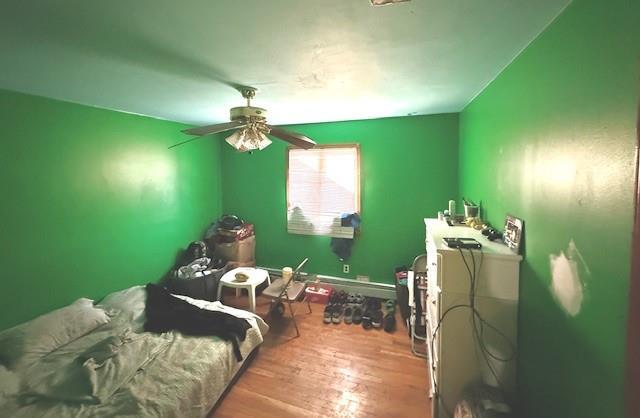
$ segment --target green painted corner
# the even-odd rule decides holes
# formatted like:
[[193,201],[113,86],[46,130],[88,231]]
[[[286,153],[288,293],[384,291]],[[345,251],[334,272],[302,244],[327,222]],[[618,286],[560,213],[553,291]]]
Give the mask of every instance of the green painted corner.
[[290,126],[289,129],[305,134],[322,144],[359,143],[361,155],[361,234],[355,241],[350,259],[351,273],[342,273],[342,263],[330,248],[330,238],[288,234],[286,226],[286,145],[281,141],[276,141],[265,150],[251,154],[242,154],[225,145],[223,149],[223,207],[225,212],[237,214],[256,226],[258,264],[278,268],[292,265],[304,257],[309,257],[308,270],[315,273],[352,278],[358,275],[368,275],[373,282],[394,283],[394,267],[410,264],[415,256],[424,252],[424,217],[434,215],[446,206],[448,200],[457,196],[458,115],[454,114],[436,115]]
[[221,213],[220,144],[214,141],[203,141],[190,147],[166,149],[170,145],[184,139],[181,124],[110,111],[0,90],[0,114],[2,118],[2,151],[0,155],[0,189],[4,198],[1,206],[0,265],[3,271],[0,298],[0,330],[71,302],[78,297],[98,298],[111,291],[160,279],[171,266],[180,247],[200,237],[207,225]]
[[[507,212],[525,219],[526,256],[521,267],[518,356],[520,416],[553,418],[622,417],[626,322],[633,206],[636,114],[639,94],[640,2],[622,1],[577,0],[462,112],[460,120],[460,194],[482,202],[483,212],[494,225],[502,226]],[[575,255],[583,296],[578,314],[572,314],[565,309],[553,288],[550,257],[569,253],[570,242],[574,244],[581,256]]]
[[[362,162],[362,233],[353,247],[350,277],[361,274],[381,283],[393,283],[393,267],[411,263],[414,256],[424,251],[423,217],[434,216],[451,198],[465,196],[482,203],[484,217],[500,228],[507,212],[525,219],[525,258],[521,266],[518,356],[518,416],[530,418],[623,417],[623,377],[632,220],[636,114],[639,90],[640,2],[627,0],[576,0],[460,114],[449,114],[290,126],[322,143],[360,143]],[[161,278],[170,267],[180,246],[200,237],[207,224],[223,213],[235,213],[256,225],[258,264],[278,268],[310,256],[309,271],[343,277],[342,264],[329,248],[330,238],[287,234],[286,230],[285,145],[279,140],[262,152],[241,155],[222,142],[222,135],[170,150],[166,147],[183,139],[184,125],[0,90],[0,114],[3,120],[0,184],[4,199],[0,208],[0,261],[3,290],[0,294],[0,330],[85,296],[98,298],[109,292]],[[565,311],[553,288],[550,258],[569,253],[571,244],[580,252],[575,256],[583,297],[577,314]]]

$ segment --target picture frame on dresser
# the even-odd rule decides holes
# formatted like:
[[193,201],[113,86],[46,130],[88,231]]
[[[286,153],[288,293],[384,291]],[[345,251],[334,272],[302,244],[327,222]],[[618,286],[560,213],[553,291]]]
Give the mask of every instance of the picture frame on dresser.
[[516,254],[521,254],[522,245],[523,237],[523,232],[524,222],[523,220],[512,215],[506,215],[503,237],[504,243]]

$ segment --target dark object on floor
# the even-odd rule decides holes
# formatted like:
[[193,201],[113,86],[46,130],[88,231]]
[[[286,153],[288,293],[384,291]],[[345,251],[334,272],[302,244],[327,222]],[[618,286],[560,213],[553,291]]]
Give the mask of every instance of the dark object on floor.
[[366,302],[368,307],[373,311],[377,311],[381,309],[381,303],[380,299],[374,298],[366,298]]
[[334,307],[334,305],[332,304],[327,304],[324,309],[323,322],[326,324],[330,324],[332,321],[332,315]]
[[344,323],[347,324],[351,324],[353,321],[353,315],[354,311],[352,307],[349,306],[345,308],[344,313]]
[[337,295],[337,303],[343,304],[343,305],[348,302],[347,301],[349,296],[344,290],[340,290]]
[[409,291],[407,286],[407,282],[408,268],[405,266],[401,266],[395,268],[396,284],[396,296],[398,303],[402,320],[406,323],[410,316],[409,299]]
[[352,323],[358,325],[362,323],[362,308],[358,306],[356,306],[353,311],[353,316]]
[[367,330],[372,328],[372,322],[371,313],[367,307],[364,312],[362,316],[362,327]]
[[147,297],[145,312],[147,318],[143,329],[148,332],[160,333],[172,330],[176,330],[186,335],[198,336],[215,335],[226,341],[231,341],[237,361],[242,361],[238,340],[245,341],[246,333],[251,326],[247,320],[237,318],[227,313],[205,310],[173,296],[165,289],[160,286],[151,283],[146,285]]
[[229,270],[229,266],[224,264],[221,268],[205,270],[202,277],[198,277],[191,279],[178,279],[174,278],[166,280],[166,288],[172,293],[192,297],[192,298],[212,301],[216,301],[217,292],[220,278]]
[[338,324],[342,321],[343,311],[343,307],[340,305],[334,305],[334,307],[332,311],[332,321],[334,324]]
[[392,332],[396,329],[395,308],[395,301],[389,300],[385,303],[386,314],[383,320],[383,329],[387,332]]
[[359,293],[355,295],[354,302],[356,305],[360,305],[361,306],[364,302],[365,299],[363,295]]
[[388,314],[384,316],[383,324],[383,328],[385,331],[390,333],[394,331],[396,327],[396,322],[395,315],[393,314]]
[[382,325],[383,315],[381,311],[379,310],[375,310],[371,315],[371,323],[374,328],[380,328]]
[[456,406],[454,412],[454,418],[512,418],[511,408],[505,400],[499,389],[482,384],[478,384],[469,387],[463,391],[463,398]]
[[275,319],[280,319],[284,316],[285,308],[284,304],[281,302],[277,302],[270,310],[270,312],[271,316]]
[[332,305],[338,302],[338,293],[335,289],[331,289],[330,293],[328,297],[328,301],[327,303],[328,305]]

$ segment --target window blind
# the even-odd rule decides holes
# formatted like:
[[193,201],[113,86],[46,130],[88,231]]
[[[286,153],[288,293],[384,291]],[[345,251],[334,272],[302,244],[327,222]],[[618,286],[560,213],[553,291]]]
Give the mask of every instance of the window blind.
[[320,146],[309,150],[295,149],[288,149],[287,196],[287,227],[290,234],[321,235],[344,238],[353,238],[353,227],[341,227],[341,215],[360,211],[360,184],[359,149],[357,145],[348,145],[344,146]]

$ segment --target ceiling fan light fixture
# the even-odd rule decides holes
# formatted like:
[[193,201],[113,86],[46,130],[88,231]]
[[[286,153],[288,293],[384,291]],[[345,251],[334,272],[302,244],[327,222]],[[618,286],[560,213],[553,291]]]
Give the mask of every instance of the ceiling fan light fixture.
[[246,127],[236,131],[224,140],[237,150],[242,152],[258,150],[262,150],[273,142],[257,127]]
[[258,143],[258,149],[261,150],[262,150],[271,144],[272,142],[263,132],[259,132],[260,140]]
[[239,149],[242,145],[243,139],[241,136],[242,129],[234,131],[230,136],[228,136],[225,140],[226,142],[233,147],[237,149]]
[[240,91],[247,102],[246,106],[230,108],[230,122],[220,123],[205,126],[186,129],[181,132],[189,135],[193,135],[197,137],[180,142],[169,147],[171,148],[186,144],[206,135],[221,133],[236,129],[232,134],[225,138],[226,142],[240,152],[262,150],[272,143],[266,134],[289,143],[298,148],[309,149],[317,145],[314,141],[304,135],[289,131],[285,129],[268,125],[266,119],[266,109],[251,106],[251,100],[255,95],[256,89],[247,87]]

